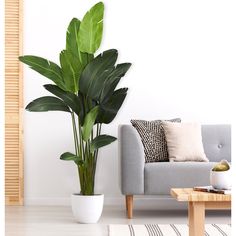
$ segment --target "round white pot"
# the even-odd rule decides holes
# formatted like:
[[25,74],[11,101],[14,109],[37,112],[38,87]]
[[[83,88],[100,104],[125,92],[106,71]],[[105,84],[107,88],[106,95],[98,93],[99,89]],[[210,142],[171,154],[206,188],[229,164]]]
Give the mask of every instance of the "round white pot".
[[103,208],[104,196],[103,194],[92,195],[88,196],[77,194],[72,194],[71,197],[72,211],[75,218],[77,222],[82,223],[97,223],[102,213]]
[[218,189],[222,189],[227,190],[231,189],[231,169],[230,169],[226,171],[212,171],[211,169],[210,178],[210,184],[214,187],[212,188]]

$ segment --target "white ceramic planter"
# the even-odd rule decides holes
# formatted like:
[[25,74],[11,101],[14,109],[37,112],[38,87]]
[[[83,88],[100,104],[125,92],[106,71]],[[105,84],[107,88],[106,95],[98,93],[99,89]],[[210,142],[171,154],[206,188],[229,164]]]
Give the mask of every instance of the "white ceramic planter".
[[231,169],[230,169],[226,171],[212,171],[211,169],[210,178],[210,184],[214,187],[212,188],[218,189],[222,189],[227,190],[231,189]]
[[102,213],[104,200],[104,195],[102,194],[88,196],[76,194],[72,194],[71,197],[72,211],[75,218],[77,222],[82,223],[97,223]]

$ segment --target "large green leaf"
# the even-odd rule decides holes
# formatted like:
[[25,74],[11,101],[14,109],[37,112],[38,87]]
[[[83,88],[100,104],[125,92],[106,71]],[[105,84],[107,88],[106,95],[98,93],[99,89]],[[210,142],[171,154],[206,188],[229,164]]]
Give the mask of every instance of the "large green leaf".
[[117,50],[113,49],[112,49],[105,51],[101,54],[100,54],[89,63],[83,71],[80,78],[79,83],[80,91],[87,96],[88,96],[96,100],[99,100],[102,91],[105,83],[106,79],[110,73],[114,70],[114,66],[116,62],[118,54]]
[[83,126],[83,130],[82,135],[84,141],[87,141],[89,138],[94,124],[99,111],[99,107],[97,106],[92,109],[86,114]]
[[87,64],[93,59],[93,55],[91,54],[81,52],[79,46],[79,33],[80,25],[81,21],[76,18],[73,18],[70,23],[67,29],[66,42],[66,50],[75,55],[75,57],[79,58],[82,69],[84,69]]
[[79,83],[78,83],[83,67],[81,63],[79,58],[71,53],[71,52],[67,50],[63,50],[60,54],[60,61],[62,72],[63,77],[66,89],[71,92],[77,92]]
[[56,96],[62,99],[66,105],[67,105],[79,116],[82,121],[84,117],[83,105],[82,98],[80,94],[76,95],[70,92],[65,91],[61,89],[57,86],[56,85],[46,84],[48,85],[44,85],[45,89],[47,90]]
[[103,123],[107,124],[111,122],[114,119],[123,103],[127,94],[127,92],[128,88],[122,88],[115,91],[106,103],[102,103],[100,106],[99,112],[98,116],[96,120],[97,123]]
[[91,145],[91,150],[92,152],[95,151],[95,150],[107,145],[108,145],[116,140],[118,138],[112,137],[114,136],[104,135],[100,135],[98,136],[94,139],[92,140]]
[[96,51],[99,47],[101,43],[103,30],[103,22],[104,8],[104,4],[101,2],[99,2],[90,9],[84,16],[80,25],[79,36],[79,43],[80,51],[85,52],[92,54],[96,52]]
[[100,101],[103,103],[107,101],[109,101],[108,100],[114,91],[118,84],[120,80],[126,73],[129,69],[131,65],[131,63],[121,63],[123,64],[118,64],[115,68],[107,78],[104,85],[100,98]]
[[82,165],[84,162],[76,155],[69,152],[64,152],[66,153],[63,153],[60,157],[61,160],[72,161],[73,161],[78,165]]
[[76,56],[79,57],[80,52],[78,44],[78,36],[80,25],[80,20],[76,18],[73,18],[70,23],[67,29],[66,40],[66,50],[70,51],[72,53]]
[[29,55],[25,55],[27,56],[20,56],[19,59],[22,62],[28,65],[29,65],[30,68],[36,71],[42,75],[50,79],[51,80],[60,87],[60,88],[65,89],[62,73],[61,68],[56,64],[50,61],[40,57]]
[[31,102],[26,106],[26,110],[34,112],[38,112],[55,111],[61,111],[70,112],[70,110],[68,106],[61,100],[55,97],[49,96],[44,96],[46,97],[41,97],[37,99],[36,99]]

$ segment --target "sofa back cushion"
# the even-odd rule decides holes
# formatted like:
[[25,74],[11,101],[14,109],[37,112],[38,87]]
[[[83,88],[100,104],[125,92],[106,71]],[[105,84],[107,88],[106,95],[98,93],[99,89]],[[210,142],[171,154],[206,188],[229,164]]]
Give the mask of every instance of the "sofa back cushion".
[[[205,153],[210,162],[218,162],[223,159],[225,159],[230,162],[231,162],[231,125],[216,124],[214,125],[202,125],[202,140]],[[127,131],[129,134],[129,136],[123,135],[118,139],[119,144],[121,143],[125,143],[125,145],[120,145],[121,149],[131,149],[138,145],[137,150],[142,150],[143,154],[143,162],[145,161],[144,156],[144,149],[138,133],[132,125],[122,124],[120,126],[120,130]],[[123,154],[122,150],[120,152],[123,158],[127,158]]]
[[209,161],[218,162],[223,159],[225,159],[230,162],[231,162],[231,126],[229,125],[221,125],[217,124],[215,125],[202,125],[202,139],[205,153]]

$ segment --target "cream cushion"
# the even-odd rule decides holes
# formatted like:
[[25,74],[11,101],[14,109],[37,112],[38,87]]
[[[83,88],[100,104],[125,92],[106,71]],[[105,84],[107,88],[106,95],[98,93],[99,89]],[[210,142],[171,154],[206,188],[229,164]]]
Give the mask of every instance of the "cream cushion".
[[164,121],[163,120],[162,124],[165,134],[167,143],[169,158],[170,161],[184,162],[185,161],[200,161],[207,162],[209,161],[205,155],[202,140],[201,129],[201,125],[197,123],[176,123]]

